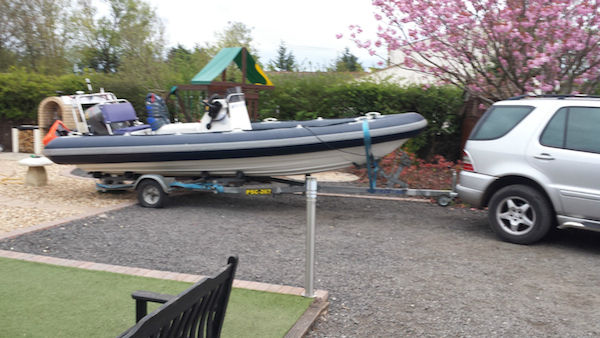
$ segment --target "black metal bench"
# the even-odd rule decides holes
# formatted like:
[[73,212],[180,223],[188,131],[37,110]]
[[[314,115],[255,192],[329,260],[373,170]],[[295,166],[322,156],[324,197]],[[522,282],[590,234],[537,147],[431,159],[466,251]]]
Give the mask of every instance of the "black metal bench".
[[[213,277],[205,278],[196,283],[191,287],[176,296],[159,294],[146,291],[136,291],[131,295],[136,301],[136,325],[124,332],[120,337],[219,337],[221,331],[238,261],[237,257],[228,257],[228,265],[219,273]],[[149,302],[164,303],[159,308],[147,315],[147,304]]]

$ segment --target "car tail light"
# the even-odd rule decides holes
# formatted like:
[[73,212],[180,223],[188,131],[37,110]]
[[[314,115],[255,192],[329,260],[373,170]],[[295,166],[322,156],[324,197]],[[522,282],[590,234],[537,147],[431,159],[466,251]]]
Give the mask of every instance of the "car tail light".
[[471,172],[474,172],[474,169],[472,161],[468,153],[463,150],[462,155],[463,155],[462,162],[463,160],[462,168],[463,170]]

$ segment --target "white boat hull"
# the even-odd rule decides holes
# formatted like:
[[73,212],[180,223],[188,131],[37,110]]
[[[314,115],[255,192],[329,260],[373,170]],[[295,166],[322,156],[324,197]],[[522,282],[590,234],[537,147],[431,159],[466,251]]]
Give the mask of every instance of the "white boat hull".
[[[250,176],[266,176],[291,175],[313,173],[345,168],[357,164],[366,164],[365,147],[358,147],[346,148],[342,150],[331,150],[314,153],[248,158],[219,159],[191,161],[139,162],[108,163],[98,164],[79,164],[79,168],[88,172],[101,172],[109,174],[122,174],[128,172],[141,172],[149,174],[159,174],[165,176],[197,176],[204,171],[212,176],[230,176],[240,172]],[[377,144],[372,147],[372,153],[377,158],[382,157],[400,147],[407,139]]]

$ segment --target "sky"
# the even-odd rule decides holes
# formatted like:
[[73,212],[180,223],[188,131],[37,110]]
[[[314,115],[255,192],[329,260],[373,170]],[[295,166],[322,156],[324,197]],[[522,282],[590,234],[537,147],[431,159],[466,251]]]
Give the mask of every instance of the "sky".
[[[166,38],[170,47],[180,44],[188,48],[217,40],[214,33],[222,32],[229,22],[241,22],[252,29],[253,46],[258,50],[261,63],[267,64],[276,58],[279,45],[283,41],[304,70],[319,70],[331,65],[335,59],[341,55],[347,46],[364,67],[375,67],[380,59],[375,56],[370,56],[366,50],[357,48],[348,38],[349,34],[348,25],[359,24],[370,37],[374,37],[378,23],[374,18],[375,12],[370,0],[303,0],[299,1],[279,0],[256,0],[252,1],[234,0],[145,0],[152,6],[165,25]],[[340,39],[335,38],[339,32],[345,36]]]

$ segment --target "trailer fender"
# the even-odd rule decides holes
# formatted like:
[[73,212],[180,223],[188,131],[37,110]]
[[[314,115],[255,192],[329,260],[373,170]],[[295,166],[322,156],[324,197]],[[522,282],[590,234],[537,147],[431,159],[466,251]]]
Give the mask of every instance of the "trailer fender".
[[164,193],[167,194],[170,192],[170,183],[175,180],[172,178],[166,178],[161,175],[153,174],[146,174],[141,176],[135,181],[134,185],[134,189],[137,190],[139,184],[144,180],[148,179],[156,181],[161,187]]

